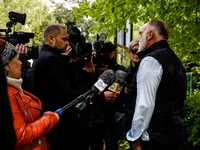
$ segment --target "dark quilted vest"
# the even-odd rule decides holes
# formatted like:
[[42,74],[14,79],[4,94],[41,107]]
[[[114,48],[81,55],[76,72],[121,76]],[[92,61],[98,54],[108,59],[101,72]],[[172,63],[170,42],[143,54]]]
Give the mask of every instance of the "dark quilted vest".
[[[161,64],[163,69],[163,73],[161,81],[157,91],[155,103],[155,108],[147,131],[150,137],[150,144],[160,146],[165,146],[166,143],[170,144],[170,142],[174,142],[179,139],[180,139],[184,136],[185,126],[184,116],[183,109],[187,86],[185,69],[178,58],[175,54],[170,48],[167,41],[159,41],[148,48],[143,55],[145,57],[150,56],[155,58]],[[133,103],[136,99],[132,99]],[[136,94],[136,87],[135,89],[134,88]]]

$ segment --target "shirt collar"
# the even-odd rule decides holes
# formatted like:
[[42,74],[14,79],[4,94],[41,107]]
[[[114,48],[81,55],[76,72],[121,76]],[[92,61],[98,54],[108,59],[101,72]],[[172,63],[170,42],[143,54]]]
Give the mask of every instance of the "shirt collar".
[[62,51],[52,47],[50,45],[43,43],[41,50],[42,49],[48,51],[52,51],[56,53],[64,53]]

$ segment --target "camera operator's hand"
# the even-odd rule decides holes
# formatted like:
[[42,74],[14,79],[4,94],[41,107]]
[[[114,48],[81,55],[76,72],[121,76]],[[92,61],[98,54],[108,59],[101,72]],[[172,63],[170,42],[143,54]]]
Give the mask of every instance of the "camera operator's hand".
[[112,103],[116,100],[117,96],[117,93],[116,93],[109,91],[105,91],[104,93],[105,101],[108,102]]
[[93,56],[91,56],[90,60],[89,57],[86,61],[85,66],[82,70],[83,70],[89,73],[95,73],[95,68],[93,62]]
[[103,65],[104,67],[97,68],[102,71],[108,70],[108,65],[106,64]]
[[15,46],[18,51],[18,53],[22,53],[27,54],[28,52],[28,50],[26,46],[22,44],[18,44]]
[[130,90],[129,88],[125,87],[124,89],[124,93],[129,94]]
[[115,51],[112,52],[108,54],[109,59],[111,59],[115,57],[117,57],[117,52]]
[[61,53],[64,55],[69,56],[72,50],[71,46],[69,44],[66,49],[65,53]]

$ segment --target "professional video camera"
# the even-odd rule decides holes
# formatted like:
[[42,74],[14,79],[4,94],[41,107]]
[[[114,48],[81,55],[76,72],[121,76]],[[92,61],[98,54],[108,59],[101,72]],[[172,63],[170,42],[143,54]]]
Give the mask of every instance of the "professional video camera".
[[[9,11],[9,17],[10,21],[6,24],[7,29],[0,29],[0,32],[5,32],[5,35],[1,36],[0,38],[1,38],[13,44],[13,45],[29,43],[30,39],[30,38],[34,38],[34,33],[22,32],[23,31],[17,32],[14,31],[13,34],[8,34],[13,31],[11,29],[14,24],[15,26],[17,22],[21,23],[23,25],[25,24],[26,16],[26,14],[24,13],[19,13],[11,11],[10,13]],[[38,46],[27,46],[28,52],[27,54],[20,54],[20,60],[37,59],[38,57]]]
[[106,37],[105,33],[101,33],[99,36],[97,33],[97,39],[94,40],[93,43],[94,50],[96,54],[95,53],[94,58],[93,60],[97,67],[98,68],[104,68],[107,63],[108,63],[109,59],[108,54],[114,52],[112,51],[116,51],[116,46],[109,41],[106,41],[105,43]]
[[72,52],[70,54],[72,57],[76,55],[77,56],[81,58],[84,58],[85,59],[90,57],[92,52],[92,47],[91,43],[85,43],[85,39],[78,28],[75,24],[74,22],[70,21],[69,20],[66,24],[69,38],[70,45],[72,48]]

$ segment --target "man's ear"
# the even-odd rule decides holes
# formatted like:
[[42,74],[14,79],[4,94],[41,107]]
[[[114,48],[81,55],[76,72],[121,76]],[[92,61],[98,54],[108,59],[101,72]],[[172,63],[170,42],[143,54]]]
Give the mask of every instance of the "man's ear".
[[48,38],[49,43],[53,44],[55,42],[55,38],[51,33],[50,35],[49,33]]
[[149,41],[153,38],[154,34],[154,31],[152,30],[150,30],[148,34],[147,40]]

